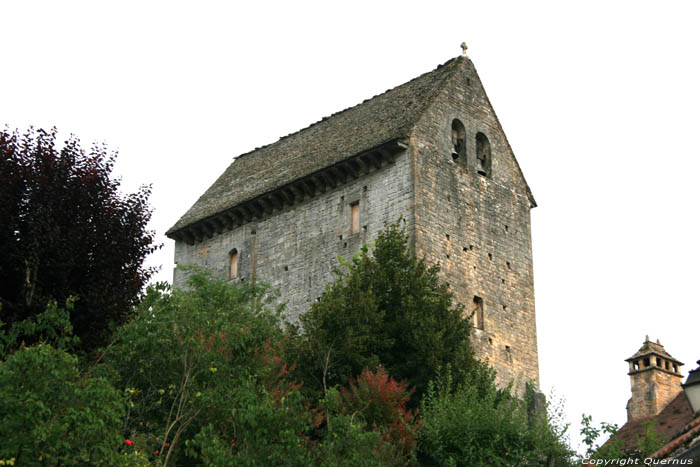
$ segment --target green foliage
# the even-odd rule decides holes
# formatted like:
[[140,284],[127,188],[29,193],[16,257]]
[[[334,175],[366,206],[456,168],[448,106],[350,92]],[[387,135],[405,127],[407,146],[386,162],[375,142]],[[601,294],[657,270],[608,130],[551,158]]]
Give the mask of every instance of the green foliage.
[[0,411],[2,418],[0,425],[0,459],[15,459],[17,465],[95,465],[114,460],[122,442],[121,431],[125,409],[122,396],[107,380],[80,374],[76,357],[45,344],[16,351],[0,364]]
[[229,465],[252,466],[285,465],[312,465],[309,458],[310,443],[301,435],[309,430],[311,421],[302,397],[298,391],[287,394],[284,399],[276,400],[272,395],[259,391],[259,388],[236,386],[238,402],[231,408],[228,419],[218,420],[217,426],[213,423],[204,426],[188,445],[188,451],[191,456],[198,459],[206,465],[224,466]]
[[[281,344],[285,339],[279,325],[277,312],[266,309],[268,298],[265,287],[248,283],[232,284],[210,278],[199,270],[190,275],[188,290],[171,291],[162,286],[148,290],[134,320],[119,331],[116,342],[104,353],[103,367],[96,371],[110,376],[129,398],[129,413],[125,427],[133,448],[147,453],[151,461],[164,464],[199,463],[212,466],[239,465],[252,466],[287,465],[386,465],[385,459],[393,453],[389,444],[382,441],[379,433],[367,428],[364,420],[342,413],[338,391],[329,390],[329,399],[318,401],[304,399],[291,375],[294,367],[286,365]],[[317,407],[324,407],[324,415]]]
[[70,312],[73,308],[74,299],[68,298],[65,308],[59,308],[55,301],[49,301],[45,311],[21,321],[16,322],[3,329],[4,323],[0,322],[0,357],[6,357],[21,346],[25,345],[25,339],[35,342],[37,341],[52,345],[56,348],[69,351],[75,348],[79,341],[77,337],[73,335],[73,330],[70,318]]
[[[193,271],[189,279],[190,289],[170,291],[164,286],[149,288],[134,320],[120,329],[115,343],[105,351],[103,372],[129,395],[129,415],[125,425],[130,437],[144,439],[148,450],[167,463],[182,456],[182,440],[191,440],[208,425],[223,439],[245,439],[236,430],[239,422],[244,426],[253,419],[265,420],[272,425],[272,419],[287,410],[286,406],[273,407],[273,403],[287,396],[293,389],[281,378],[288,370],[286,366],[277,364],[281,359],[275,353],[282,338],[277,312],[266,309],[270,297],[263,286],[252,284],[233,285],[209,277],[201,271]],[[270,426],[261,432],[269,434],[274,428]],[[252,428],[244,436],[254,436]],[[203,444],[194,440],[193,448]],[[254,449],[265,452],[259,444]],[[265,436],[259,433],[258,440]],[[208,451],[216,446],[207,446]]]
[[551,461],[567,466],[571,454],[561,442],[562,430],[552,430],[549,417],[544,413],[533,412],[528,406],[528,401],[512,396],[509,389],[499,390],[493,385],[456,385],[449,370],[430,385],[421,405],[421,417],[424,425],[421,430],[418,449],[418,458],[422,465],[449,466],[514,466],[545,465]]
[[[368,431],[363,423],[355,420],[350,416],[336,413],[332,420],[331,426],[314,453],[314,463],[310,464],[328,467],[382,466],[391,465],[390,460],[393,454],[391,446],[381,442],[380,435],[377,431]],[[330,389],[329,394],[337,395]]]
[[[602,422],[598,429],[593,423],[592,416],[583,414],[581,425],[581,434],[583,438],[583,442],[587,447],[587,451],[585,457],[591,459],[605,459],[610,460],[614,459],[635,458],[643,459],[660,449],[664,444],[662,439],[660,439],[656,430],[656,421],[652,419],[642,422],[642,433],[637,435],[636,442],[636,449],[632,452],[624,452],[624,442],[615,436],[618,431],[618,425]],[[597,442],[600,437],[604,437],[608,440],[602,443]]]
[[656,420],[650,419],[642,423],[643,430],[643,434],[638,435],[637,440],[637,445],[639,452],[641,458],[645,458],[657,451],[665,444],[660,439],[656,430]]
[[[621,459],[629,457],[623,450],[623,441],[615,437],[618,430],[618,425],[605,422],[602,422],[600,428],[596,428],[590,415],[582,414],[581,428],[580,432],[583,438],[583,442],[587,449],[585,457],[589,459]],[[602,435],[608,440],[604,443],[599,445],[598,440]]]
[[451,364],[455,370],[455,378],[462,382],[476,364],[469,341],[470,325],[461,306],[452,304],[452,296],[447,285],[438,278],[439,267],[428,268],[410,253],[406,231],[397,223],[379,233],[372,256],[366,246],[352,261],[343,262],[344,268],[336,270],[337,281],[327,287],[319,302],[314,303],[310,311],[300,318],[301,328],[296,329],[297,337],[292,341],[291,357],[297,362],[306,390],[318,394],[335,385],[347,385],[353,375],[358,375],[366,367],[374,371],[381,363],[390,375],[400,380],[406,379],[416,389],[412,402],[414,407],[439,367]]
[[[122,326],[88,371],[80,373],[76,357],[67,353],[75,344],[69,317],[71,301],[61,310],[54,301],[43,312],[0,330],[0,345],[6,359],[0,363],[0,440],[0,463],[22,465],[70,465],[165,466],[169,465],[252,466],[284,465],[311,466],[459,465],[527,465],[553,461],[565,464],[570,453],[562,444],[565,432],[553,416],[535,408],[537,399],[530,390],[523,401],[494,386],[493,372],[475,360],[468,342],[469,325],[460,306],[452,306],[449,290],[437,279],[437,268],[429,269],[409,254],[405,232],[395,224],[379,235],[372,257],[366,247],[338,273],[339,281],[328,287],[322,299],[302,321],[306,332],[287,333],[281,326],[280,309],[272,309],[269,289],[255,282],[234,283],[213,279],[200,270],[190,269],[188,289],[172,291],[166,283],[148,287],[130,322]],[[418,404],[408,384],[425,386],[420,414],[411,408]],[[313,389],[305,388],[295,378],[303,374]],[[26,348],[26,341],[42,343]]]

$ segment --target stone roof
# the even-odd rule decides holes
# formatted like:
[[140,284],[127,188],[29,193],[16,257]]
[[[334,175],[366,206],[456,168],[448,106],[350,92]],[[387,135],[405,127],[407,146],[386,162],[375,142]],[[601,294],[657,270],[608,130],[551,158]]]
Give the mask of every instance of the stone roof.
[[391,141],[407,138],[416,122],[441,91],[459,67],[472,65],[467,57],[456,57],[439,66],[434,70],[352,107],[334,114],[297,132],[281,138],[276,142],[236,157],[227,169],[166,234],[172,238],[175,232],[270,191],[278,187]]
[[655,354],[664,357],[671,361],[675,362],[683,366],[683,363],[677,360],[664,350],[664,346],[659,343],[658,341],[655,343],[649,340],[649,337],[647,336],[645,341],[641,348],[632,356],[624,361],[629,361],[644,357],[645,356]]

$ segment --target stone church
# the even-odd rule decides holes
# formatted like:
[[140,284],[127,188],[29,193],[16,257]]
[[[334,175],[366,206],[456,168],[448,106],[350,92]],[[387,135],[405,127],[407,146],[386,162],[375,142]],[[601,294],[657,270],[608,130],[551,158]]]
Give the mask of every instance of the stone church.
[[[255,276],[278,288],[292,318],[308,310],[332,279],[338,256],[351,257],[361,246],[373,241],[381,229],[403,217],[416,254],[430,264],[440,263],[443,279],[449,283],[456,300],[474,312],[474,346],[479,356],[488,360],[502,382],[539,382],[533,279],[530,212],[536,203],[470,58],[461,55],[410,81],[284,137],[271,144],[239,156],[166,234],[175,241],[175,263],[182,264],[196,263],[229,280],[248,280]],[[175,270],[174,287],[183,286],[183,271]]]

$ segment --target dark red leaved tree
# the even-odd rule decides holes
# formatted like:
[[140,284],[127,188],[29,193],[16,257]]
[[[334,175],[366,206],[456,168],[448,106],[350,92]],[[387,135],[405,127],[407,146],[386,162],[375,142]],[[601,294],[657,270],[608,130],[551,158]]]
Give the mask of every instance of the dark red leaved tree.
[[21,136],[18,132],[0,131],[0,281],[1,319],[6,326],[43,311],[48,300],[54,299],[61,303],[71,295],[78,298],[71,316],[75,334],[80,337],[84,351],[105,344],[112,329],[127,319],[139,292],[155,271],[142,265],[145,257],[159,247],[154,245],[154,233],[146,228],[152,212],[148,204],[150,186],[141,187],[135,194],[123,195],[119,193],[119,181],[110,177],[117,153],[108,153],[106,146],[94,146],[88,153],[82,149],[77,138],[72,135],[60,150],[56,148],[56,128],[49,131],[31,129]]

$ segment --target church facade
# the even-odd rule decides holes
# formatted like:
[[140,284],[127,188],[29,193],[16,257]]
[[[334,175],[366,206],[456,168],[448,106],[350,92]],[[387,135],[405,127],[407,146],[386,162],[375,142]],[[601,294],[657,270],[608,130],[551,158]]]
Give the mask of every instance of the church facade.
[[[217,276],[231,280],[249,280],[254,276],[278,288],[292,318],[296,318],[321,296],[326,284],[333,280],[338,256],[351,257],[363,245],[373,241],[380,230],[403,216],[414,252],[429,265],[440,263],[442,278],[448,282],[456,300],[474,313],[473,343],[477,354],[496,370],[500,383],[532,381],[539,386],[530,220],[530,211],[536,204],[473,65],[466,56],[460,56],[404,84],[333,115],[276,142],[235,158],[230,166],[166,234],[175,241],[175,263],[203,265]],[[183,272],[175,270],[174,287],[184,285]]]

